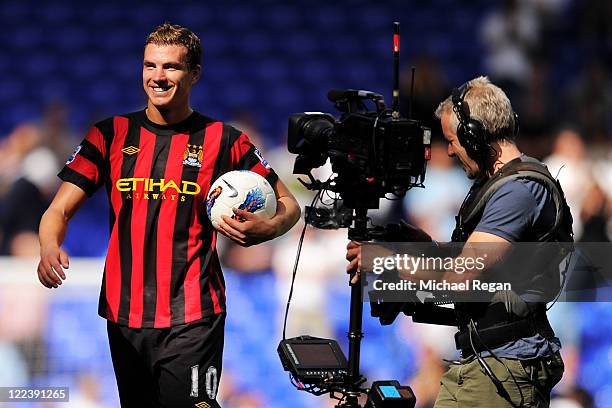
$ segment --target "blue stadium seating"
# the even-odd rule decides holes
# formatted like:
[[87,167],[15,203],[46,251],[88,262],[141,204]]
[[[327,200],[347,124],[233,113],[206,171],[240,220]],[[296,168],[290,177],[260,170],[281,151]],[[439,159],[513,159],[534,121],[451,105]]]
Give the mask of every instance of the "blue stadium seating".
[[[207,2],[185,1],[179,7],[135,1],[128,6],[116,0],[85,8],[73,0],[58,0],[33,7],[21,2],[5,2],[0,6],[6,29],[2,35],[8,61],[19,61],[19,67],[5,67],[18,75],[13,81],[32,85],[32,92],[25,94],[16,86],[5,87],[5,97],[0,99],[0,108],[11,113],[0,118],[0,134],[5,134],[19,122],[34,119],[51,97],[65,101],[74,113],[75,124],[80,130],[88,126],[94,112],[121,112],[131,110],[142,104],[142,95],[138,83],[143,40],[152,27],[164,21],[173,21],[188,25],[201,35],[204,47],[204,73],[197,107],[205,112],[218,110],[222,119],[227,119],[237,107],[258,111],[264,135],[275,145],[285,131],[286,118],[274,113],[283,105],[289,113],[312,109],[310,102],[325,95],[330,87],[346,85],[377,90],[390,87],[390,33],[392,20],[402,21],[403,58],[425,51],[433,53],[443,61],[452,60],[451,54],[461,52],[471,55],[478,50],[475,30],[468,22],[487,2],[471,2],[448,13],[438,13],[438,6],[449,7],[449,3],[442,1],[416,6],[397,1],[380,4],[364,2],[341,2],[315,7],[303,0],[290,5],[267,1],[261,6],[247,4],[223,5]],[[29,109],[13,109],[15,101],[23,98]],[[447,39],[460,35],[463,41],[449,43]],[[465,18],[449,18],[460,12]],[[465,72],[473,67],[457,67]]]

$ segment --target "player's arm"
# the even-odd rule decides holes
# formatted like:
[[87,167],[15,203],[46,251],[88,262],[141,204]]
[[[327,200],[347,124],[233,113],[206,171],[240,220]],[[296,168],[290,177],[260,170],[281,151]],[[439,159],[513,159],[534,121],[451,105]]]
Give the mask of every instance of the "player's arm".
[[40,282],[45,286],[49,288],[58,287],[66,277],[63,269],[69,268],[69,258],[66,252],[61,249],[61,245],[65,238],[68,222],[87,198],[87,194],[82,189],[71,183],[64,182],[60,187],[52,202],[47,210],[42,217],[39,229],[40,253],[40,260],[37,271]]
[[234,213],[246,221],[243,222],[223,216],[223,221],[219,225],[219,231],[242,246],[250,246],[273,239],[289,231],[296,223],[300,217],[301,211],[296,199],[281,180],[279,178],[274,186],[277,202],[277,208],[275,216],[269,219],[264,218],[244,210],[234,209]]
[[271,220],[274,225],[275,233],[274,238],[284,234],[292,228],[298,221],[301,215],[301,210],[297,201],[293,195],[288,189],[283,182],[279,179],[275,185],[274,188],[277,200],[277,210],[275,215]]

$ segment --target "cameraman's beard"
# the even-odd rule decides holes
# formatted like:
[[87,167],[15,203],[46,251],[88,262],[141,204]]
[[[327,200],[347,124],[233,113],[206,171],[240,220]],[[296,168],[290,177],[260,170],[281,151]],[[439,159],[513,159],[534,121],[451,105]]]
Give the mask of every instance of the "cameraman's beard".
[[[469,157],[464,160],[459,160],[461,166],[465,173],[467,177],[471,180],[478,178],[482,173],[481,168],[483,167],[475,161],[473,161]],[[469,162],[472,161],[472,163]]]

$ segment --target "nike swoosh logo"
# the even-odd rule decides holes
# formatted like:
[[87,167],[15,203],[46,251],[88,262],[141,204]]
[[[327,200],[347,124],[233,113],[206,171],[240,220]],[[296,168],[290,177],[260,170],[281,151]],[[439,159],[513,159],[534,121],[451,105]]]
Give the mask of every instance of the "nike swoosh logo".
[[229,197],[232,198],[237,196],[238,194],[238,193],[237,189],[230,184],[224,179],[223,180],[223,181],[231,191],[231,194],[229,194]]

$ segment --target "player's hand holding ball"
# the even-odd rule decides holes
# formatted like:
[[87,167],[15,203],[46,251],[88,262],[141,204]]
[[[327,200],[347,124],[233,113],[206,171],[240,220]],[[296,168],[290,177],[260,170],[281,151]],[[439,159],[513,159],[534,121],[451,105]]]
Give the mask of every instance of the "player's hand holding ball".
[[276,235],[276,225],[270,220],[276,213],[276,197],[274,191],[268,182],[256,172],[244,171],[231,171],[220,176],[212,185],[207,196],[206,205],[207,214],[213,226],[220,232],[240,245],[249,246],[268,240]]

